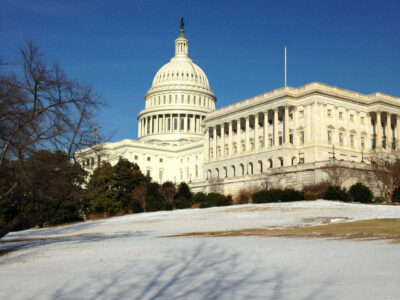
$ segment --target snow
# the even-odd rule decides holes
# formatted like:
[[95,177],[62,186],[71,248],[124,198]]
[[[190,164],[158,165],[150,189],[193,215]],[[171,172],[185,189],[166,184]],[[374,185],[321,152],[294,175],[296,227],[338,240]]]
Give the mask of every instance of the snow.
[[400,206],[393,206],[352,204],[319,200],[297,202],[234,206],[203,209],[179,210],[131,215],[52,228],[36,229],[10,233],[0,241],[0,250],[17,250],[0,257],[0,299],[218,299],[396,299],[400,291],[398,280],[400,273],[400,245],[379,241],[371,241],[254,237],[163,237],[169,235],[192,232],[255,228],[279,228],[320,224],[327,221],[338,222],[378,218],[400,218]]

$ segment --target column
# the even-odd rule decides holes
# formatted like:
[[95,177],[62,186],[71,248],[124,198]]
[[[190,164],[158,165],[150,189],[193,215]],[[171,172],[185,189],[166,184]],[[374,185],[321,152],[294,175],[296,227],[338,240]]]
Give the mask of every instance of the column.
[[225,123],[222,123],[221,128],[221,158],[223,159],[225,156]]
[[258,133],[259,131],[259,121],[258,119],[259,115],[257,112],[255,115],[254,132],[254,142],[255,150],[258,151],[259,147]]
[[185,115],[184,128],[184,132],[188,132],[188,125],[187,127],[188,123],[188,114]]
[[190,118],[190,132],[195,133],[195,115],[191,115],[193,116]]
[[195,131],[196,133],[200,133],[200,117],[198,118],[195,114],[195,125],[196,123]]
[[157,133],[158,135],[159,131],[159,116],[157,113],[156,117],[155,121],[156,119],[155,126],[155,133]]
[[386,149],[390,150],[391,148],[392,150],[392,136],[391,119],[391,115],[388,113],[386,113],[387,117],[386,128]]
[[150,134],[154,133],[153,132],[153,116],[150,116],[149,118],[150,122],[149,125],[150,127],[149,126],[150,130]]
[[217,157],[217,128],[216,124],[213,128],[213,159],[215,160]]
[[145,118],[143,118],[144,126],[144,135],[147,135],[148,126],[148,122],[147,117]]
[[284,141],[285,145],[289,145],[290,144],[289,141],[289,108],[290,107],[286,106],[284,108]]
[[167,118],[165,114],[163,116],[163,127],[162,132],[165,133],[166,133],[166,120]]
[[229,155],[232,156],[233,152],[233,122],[232,119],[229,123],[229,145],[228,143],[229,151]]
[[205,143],[205,149],[204,154],[205,152],[205,160],[208,161],[210,157],[209,152],[210,149],[209,148],[210,136],[209,131],[210,133],[210,129],[208,128],[206,128]]
[[382,147],[382,130],[381,117],[381,113],[382,112],[378,111],[376,113],[376,147],[377,149],[381,149]]
[[241,119],[240,117],[237,121],[237,153],[241,153],[241,123],[240,125],[241,121]]
[[251,151],[250,146],[250,127],[249,122],[250,116],[246,116],[245,121],[245,151],[247,152]]
[[138,125],[138,137],[141,137],[141,129],[142,121],[140,118]]
[[264,125],[263,132],[264,144],[264,148],[265,150],[268,146],[268,128],[269,124],[268,119],[268,111],[264,112]]
[[278,118],[278,108],[275,108],[274,111],[273,128],[273,146],[275,146],[275,147],[279,145],[278,128],[279,121]]

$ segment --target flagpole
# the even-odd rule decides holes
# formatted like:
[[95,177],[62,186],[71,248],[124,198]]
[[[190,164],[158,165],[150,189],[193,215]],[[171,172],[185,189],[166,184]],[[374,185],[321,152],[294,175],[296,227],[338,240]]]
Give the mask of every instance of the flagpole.
[[286,88],[287,84],[287,48],[285,45],[284,50],[284,85]]

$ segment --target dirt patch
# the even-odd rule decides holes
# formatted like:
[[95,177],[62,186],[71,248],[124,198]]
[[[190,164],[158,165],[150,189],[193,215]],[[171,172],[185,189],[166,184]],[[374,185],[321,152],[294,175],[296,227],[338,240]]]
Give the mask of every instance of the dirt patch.
[[218,237],[247,236],[285,237],[314,238],[326,238],[349,239],[372,240],[370,239],[388,240],[394,243],[400,243],[400,219],[374,219],[372,220],[364,220],[351,222],[337,223],[332,223],[324,225],[299,227],[280,229],[251,229],[224,231],[204,232],[194,232],[171,236],[168,237],[196,236]]
[[346,221],[351,219],[347,217],[311,217],[309,218],[303,218],[303,221],[307,223],[317,223],[328,224],[336,222],[341,222]]
[[15,251],[13,250],[0,250],[0,257],[5,255],[9,253]]

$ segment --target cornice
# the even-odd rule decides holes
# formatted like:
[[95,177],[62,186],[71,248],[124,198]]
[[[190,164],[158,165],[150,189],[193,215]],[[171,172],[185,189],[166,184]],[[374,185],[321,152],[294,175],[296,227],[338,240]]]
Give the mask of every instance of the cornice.
[[250,98],[244,100],[227,106],[214,111],[208,114],[205,120],[206,122],[211,121],[222,116],[228,115],[261,106],[267,103],[272,103],[281,100],[287,102],[287,105],[292,105],[301,98],[311,95],[331,96],[343,101],[361,104],[369,106],[382,103],[400,108],[400,98],[381,93],[379,92],[367,95],[343,89],[317,82],[315,82],[296,88],[287,86]]

